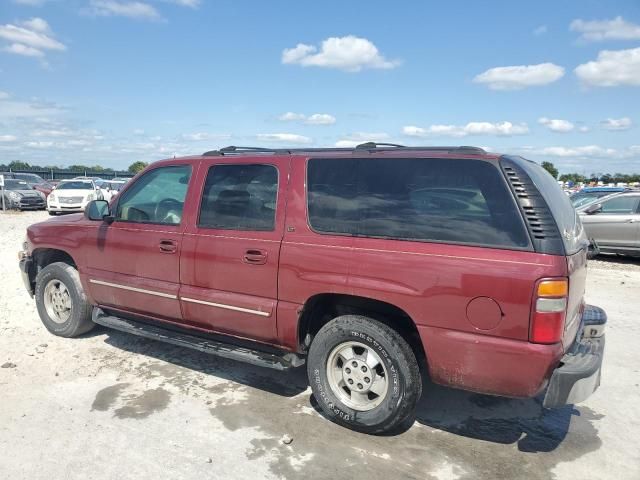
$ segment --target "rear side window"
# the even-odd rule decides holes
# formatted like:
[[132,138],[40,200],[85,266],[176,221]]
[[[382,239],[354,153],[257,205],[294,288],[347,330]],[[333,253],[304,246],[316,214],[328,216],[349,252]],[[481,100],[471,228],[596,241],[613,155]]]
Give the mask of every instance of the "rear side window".
[[206,180],[200,210],[198,226],[204,228],[257,231],[274,231],[278,181],[278,171],[273,165],[239,165],[217,165],[210,168]]
[[310,226],[318,232],[398,239],[483,245],[508,248],[526,248],[530,246],[530,240],[513,198],[501,173],[494,165],[484,161],[463,159],[310,159],[308,165],[308,209]]

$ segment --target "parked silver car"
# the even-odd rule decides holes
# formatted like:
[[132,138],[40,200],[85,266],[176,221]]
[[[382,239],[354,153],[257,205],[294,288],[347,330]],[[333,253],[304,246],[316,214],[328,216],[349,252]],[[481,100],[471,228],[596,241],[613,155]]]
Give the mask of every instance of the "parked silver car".
[[640,191],[634,191],[610,195],[578,210],[588,238],[594,240],[602,253],[615,253],[633,255],[640,255]]

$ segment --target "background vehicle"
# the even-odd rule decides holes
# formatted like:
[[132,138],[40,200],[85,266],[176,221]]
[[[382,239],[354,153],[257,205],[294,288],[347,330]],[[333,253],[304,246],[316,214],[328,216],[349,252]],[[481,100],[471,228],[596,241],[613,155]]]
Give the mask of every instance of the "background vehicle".
[[72,179],[77,180],[89,180],[93,181],[94,184],[99,187],[105,182],[105,180],[99,177],[78,176],[77,176]]
[[94,323],[271,368],[286,369],[306,363],[309,382],[322,411],[333,421],[356,430],[375,434],[392,430],[409,419],[422,392],[422,375],[429,375],[434,382],[462,389],[512,397],[534,397],[545,390],[544,407],[555,407],[584,400],[599,386],[604,343],[604,311],[584,304],[587,240],[575,209],[552,177],[541,166],[520,157],[503,156],[472,147],[406,147],[367,143],[354,149],[278,150],[230,147],[196,156],[153,163],[111,202],[93,201],[82,215],[32,225],[28,230],[21,265],[26,287],[34,296],[44,326],[57,335],[71,337],[92,329]]
[[4,178],[4,196],[5,206],[10,209],[18,209],[22,210],[31,209],[45,209],[45,195],[34,190],[23,180],[11,179]]
[[46,181],[41,177],[35,174],[24,173],[8,172],[0,172],[5,178],[21,180],[25,182],[32,188],[34,185],[42,183]]
[[47,196],[55,189],[55,186],[60,182],[56,180],[49,180],[51,181],[47,181],[34,185],[33,184],[33,189],[38,191],[44,194],[46,199]]
[[50,215],[54,215],[59,213],[82,212],[90,201],[98,199],[102,199],[102,193],[92,180],[64,180],[59,183],[54,190],[47,196],[47,209]]
[[113,180],[109,181],[106,181],[101,184],[100,189],[103,196],[103,199],[107,201],[111,201],[126,184],[126,182],[122,181],[118,181]]
[[595,240],[601,253],[614,253],[640,256],[640,190],[615,194],[599,199],[595,202],[578,210],[588,237]]
[[628,188],[622,187],[586,187],[581,190],[571,195],[570,196],[571,201],[575,208],[581,207],[591,203],[600,198],[613,194],[629,190]]

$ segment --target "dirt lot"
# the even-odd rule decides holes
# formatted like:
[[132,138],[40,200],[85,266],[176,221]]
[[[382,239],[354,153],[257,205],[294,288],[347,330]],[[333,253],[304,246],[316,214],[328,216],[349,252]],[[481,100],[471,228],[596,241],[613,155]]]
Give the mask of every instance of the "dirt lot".
[[[323,419],[315,410],[303,370],[282,374],[99,328],[83,338],[70,340],[50,336],[41,324],[33,301],[24,290],[17,266],[17,254],[27,226],[48,216],[43,212],[0,215],[0,366],[0,391],[0,479],[184,478],[387,479],[409,478],[424,479],[640,479],[640,349],[640,261],[593,261],[590,266],[587,301],[605,308],[610,316],[602,388],[583,405],[544,412],[539,400],[507,400],[427,385],[414,426],[397,436],[373,437],[350,432]],[[287,434],[293,441],[287,445],[281,439]]]

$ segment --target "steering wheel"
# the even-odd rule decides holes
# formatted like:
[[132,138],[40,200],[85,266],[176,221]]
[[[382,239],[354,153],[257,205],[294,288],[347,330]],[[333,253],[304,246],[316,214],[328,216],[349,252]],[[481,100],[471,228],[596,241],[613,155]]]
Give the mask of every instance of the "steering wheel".
[[156,206],[154,214],[155,219],[164,223],[176,224],[180,223],[183,204],[182,203],[172,198],[167,198],[160,201]]

